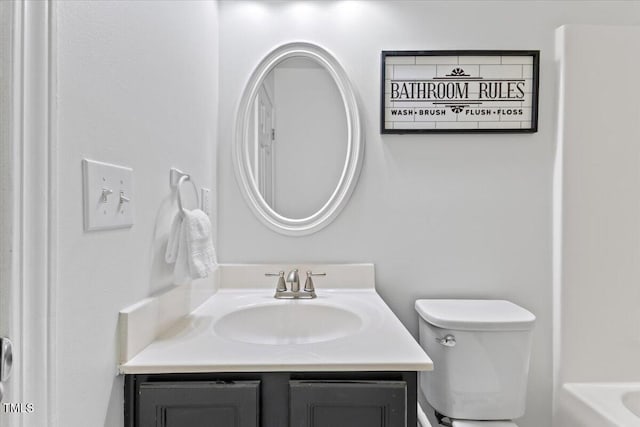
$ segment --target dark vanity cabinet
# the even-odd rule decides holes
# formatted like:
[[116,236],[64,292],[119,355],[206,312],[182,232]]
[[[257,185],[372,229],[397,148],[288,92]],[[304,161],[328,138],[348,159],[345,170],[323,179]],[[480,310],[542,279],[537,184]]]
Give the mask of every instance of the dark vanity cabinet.
[[126,375],[125,380],[125,427],[403,427],[416,425],[416,372],[276,372],[272,373],[148,374]]
[[357,426],[378,427],[405,426],[407,384],[402,381],[354,382],[291,381],[290,386],[290,415],[289,426],[294,427],[346,427]]
[[229,382],[215,381],[184,381],[166,382],[147,382],[140,384],[138,395],[138,421],[136,425],[143,427],[212,427],[259,427],[259,381],[233,381]]

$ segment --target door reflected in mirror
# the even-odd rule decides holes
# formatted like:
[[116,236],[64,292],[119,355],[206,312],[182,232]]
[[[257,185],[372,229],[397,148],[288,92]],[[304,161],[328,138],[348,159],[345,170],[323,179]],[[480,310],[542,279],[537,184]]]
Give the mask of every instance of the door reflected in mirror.
[[250,169],[253,181],[265,202],[279,215],[289,218],[306,218],[319,211],[330,199],[337,187],[344,170],[347,157],[348,123],[344,101],[334,79],[323,66],[312,58],[300,56],[286,58],[273,67],[266,75],[257,92],[249,123],[252,130],[249,134],[250,152]]

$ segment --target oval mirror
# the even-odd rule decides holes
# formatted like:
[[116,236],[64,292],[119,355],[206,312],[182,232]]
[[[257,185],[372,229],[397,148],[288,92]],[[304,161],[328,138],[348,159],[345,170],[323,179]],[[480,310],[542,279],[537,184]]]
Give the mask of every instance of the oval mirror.
[[277,48],[263,59],[251,76],[241,99],[237,117],[234,156],[237,178],[244,196],[257,217],[273,230],[288,235],[310,234],[326,226],[336,217],[347,202],[355,186],[361,168],[363,149],[361,125],[356,98],[345,72],[335,58],[324,49],[312,44],[299,42],[287,44]]

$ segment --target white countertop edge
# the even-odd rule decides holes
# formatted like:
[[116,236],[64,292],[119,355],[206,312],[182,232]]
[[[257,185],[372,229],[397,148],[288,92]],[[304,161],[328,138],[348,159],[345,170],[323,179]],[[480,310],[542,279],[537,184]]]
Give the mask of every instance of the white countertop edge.
[[149,365],[140,366],[124,364],[120,366],[119,370],[120,374],[157,374],[180,373],[207,373],[236,372],[375,372],[396,372],[419,371],[433,371],[433,363],[410,363],[402,364],[392,363],[388,364],[378,363],[370,364],[364,363],[339,363],[335,364],[327,363],[322,364],[298,364],[276,365],[265,364],[245,365],[195,365],[191,366],[187,365],[179,365],[175,366],[165,365],[159,365],[155,366]]

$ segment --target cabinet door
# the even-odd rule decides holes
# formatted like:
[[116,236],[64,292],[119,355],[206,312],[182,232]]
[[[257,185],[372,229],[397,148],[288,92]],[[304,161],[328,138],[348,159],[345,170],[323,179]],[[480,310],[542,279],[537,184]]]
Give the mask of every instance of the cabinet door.
[[259,423],[259,381],[214,382],[200,381],[193,382],[152,382],[139,384],[138,427],[257,427]]
[[406,400],[407,384],[403,381],[355,382],[290,381],[290,427],[406,427]]

